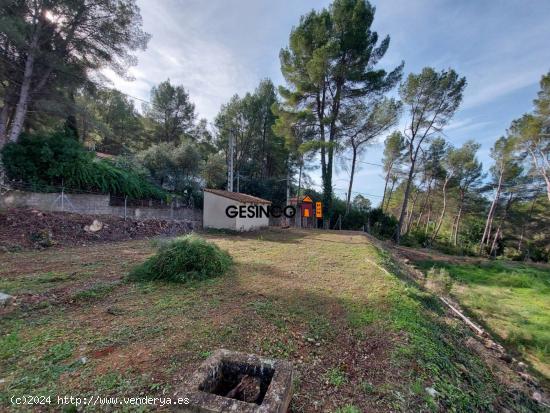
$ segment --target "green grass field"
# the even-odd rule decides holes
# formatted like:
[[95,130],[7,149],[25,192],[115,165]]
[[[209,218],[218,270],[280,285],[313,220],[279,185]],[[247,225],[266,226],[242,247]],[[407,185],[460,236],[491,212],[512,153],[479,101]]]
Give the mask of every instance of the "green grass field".
[[455,281],[451,294],[458,298],[461,303],[493,332],[503,339],[511,349],[515,349],[549,380],[550,378],[550,268],[513,262],[491,261],[476,263],[455,263],[428,260],[415,262],[417,266],[425,271],[433,267],[446,269]]
[[136,396],[175,395],[182,383],[212,351],[223,348],[287,359],[293,363],[296,373],[291,412],[325,412],[496,411],[542,411],[525,393],[511,394],[477,353],[463,344],[473,335],[458,319],[447,317],[437,298],[402,278],[388,255],[371,244],[364,236],[353,233],[291,230],[242,235],[208,234],[204,236],[231,254],[235,264],[228,274],[212,279],[181,284],[162,282],[127,282],[128,272],[155,252],[153,244],[142,240],[53,250],[6,253],[1,256],[0,289],[17,295],[17,305],[0,316],[0,409],[18,410],[9,401],[13,395]]

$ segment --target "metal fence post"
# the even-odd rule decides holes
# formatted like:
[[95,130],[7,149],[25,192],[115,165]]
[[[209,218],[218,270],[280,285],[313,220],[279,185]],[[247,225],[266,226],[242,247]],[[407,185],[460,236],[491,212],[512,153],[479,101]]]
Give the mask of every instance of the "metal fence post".
[[128,219],[127,218],[127,196],[125,196],[124,201],[124,220]]

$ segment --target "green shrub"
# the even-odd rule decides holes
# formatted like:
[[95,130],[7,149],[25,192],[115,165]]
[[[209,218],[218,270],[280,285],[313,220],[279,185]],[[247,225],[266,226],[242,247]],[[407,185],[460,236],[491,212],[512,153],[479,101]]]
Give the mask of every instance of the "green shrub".
[[337,413],[360,413],[360,410],[356,407],[350,404],[346,404],[345,406],[339,408],[334,412]]
[[504,247],[503,253],[503,257],[509,260],[518,261],[522,261],[524,258],[524,254],[516,248],[512,247]]
[[186,282],[192,280],[201,280],[220,276],[228,270],[232,263],[230,255],[215,245],[195,235],[188,235],[165,243],[160,247],[157,253],[142,264],[133,269],[129,275],[130,280],[162,280],[176,282]]
[[2,159],[8,178],[15,181],[23,181],[31,190],[50,192],[58,191],[61,186],[65,187],[68,191],[87,191],[118,194],[138,199],[143,198],[151,198],[160,199],[165,197],[164,191],[154,185],[132,170],[118,168],[110,161],[96,159],[93,153],[89,152],[72,136],[63,131],[47,134],[22,134],[17,143],[7,143],[2,150]]
[[384,239],[388,239],[394,236],[398,223],[397,219],[391,215],[384,213],[381,208],[376,208],[369,211],[368,214],[367,228],[369,233],[379,238]]
[[409,247],[420,248],[428,246],[430,240],[430,236],[422,229],[418,228],[415,228],[402,237],[402,244]]

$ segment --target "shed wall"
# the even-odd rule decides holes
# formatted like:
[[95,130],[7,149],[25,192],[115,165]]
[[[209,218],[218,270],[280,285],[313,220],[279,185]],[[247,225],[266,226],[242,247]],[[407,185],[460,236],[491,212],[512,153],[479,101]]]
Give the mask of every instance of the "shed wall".
[[204,193],[203,216],[203,228],[209,228],[222,229],[237,230],[236,223],[236,218],[231,218],[226,215],[226,208],[231,205],[239,206],[239,202],[205,191]]
[[[255,230],[268,227],[269,225],[269,218],[266,216],[262,217],[248,218],[244,218],[236,217],[236,229],[239,231],[248,231]],[[245,206],[253,205],[255,204],[246,203]]]

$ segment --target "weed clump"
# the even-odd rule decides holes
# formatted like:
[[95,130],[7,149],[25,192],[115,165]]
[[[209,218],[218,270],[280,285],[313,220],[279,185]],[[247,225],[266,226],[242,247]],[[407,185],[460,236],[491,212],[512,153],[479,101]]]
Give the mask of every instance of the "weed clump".
[[228,253],[222,250],[217,246],[195,235],[188,235],[165,243],[161,245],[157,253],[146,261],[132,270],[129,275],[130,280],[142,280],[146,281],[159,280],[183,283],[192,280],[204,280],[222,275],[232,266],[232,259]]

